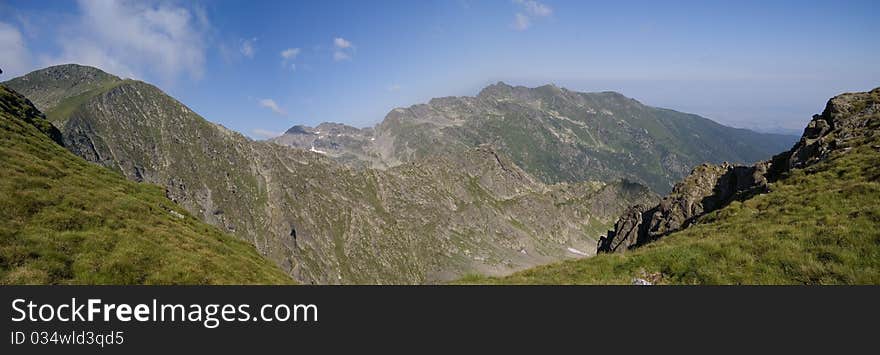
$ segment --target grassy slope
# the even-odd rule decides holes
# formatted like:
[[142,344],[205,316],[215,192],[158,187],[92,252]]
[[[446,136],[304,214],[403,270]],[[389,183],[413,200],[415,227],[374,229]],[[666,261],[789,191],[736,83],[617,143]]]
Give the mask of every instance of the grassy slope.
[[96,84],[96,88],[71,97],[66,98],[60,101],[58,105],[51,110],[46,112],[46,119],[53,123],[58,127],[63,127],[64,124],[74,111],[90,100],[125,82],[121,80],[113,80],[100,83],[100,85]]
[[[196,284],[291,283],[290,279],[272,264],[259,256],[253,247],[191,217],[186,211],[165,198],[163,190],[157,186],[127,181],[121,176],[82,160],[55,143],[32,125],[4,110],[0,110],[0,284]],[[0,96],[8,99],[12,94],[0,86]],[[173,216],[171,210],[184,217]]]
[[538,267],[503,278],[466,277],[459,283],[518,284],[629,284],[634,277],[644,277],[671,284],[880,284],[880,162],[880,153],[876,147],[880,141],[878,127],[872,127],[873,134],[848,153],[834,155],[824,162],[804,170],[796,170],[788,177],[773,184],[769,193],[741,202],[735,202],[723,209],[705,216],[699,224],[673,234],[628,254],[604,254],[591,258]]

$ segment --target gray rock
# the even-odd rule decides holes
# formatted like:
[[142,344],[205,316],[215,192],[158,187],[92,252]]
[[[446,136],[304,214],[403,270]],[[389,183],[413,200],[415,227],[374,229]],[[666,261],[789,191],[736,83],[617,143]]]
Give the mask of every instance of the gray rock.
[[653,285],[650,281],[640,278],[633,278],[632,281],[632,285],[648,286]]

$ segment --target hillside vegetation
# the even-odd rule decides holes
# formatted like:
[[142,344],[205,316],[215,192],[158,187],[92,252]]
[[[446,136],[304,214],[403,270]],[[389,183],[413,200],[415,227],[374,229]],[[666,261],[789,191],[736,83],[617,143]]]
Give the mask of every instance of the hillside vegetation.
[[283,284],[292,282],[283,272],[258,254],[252,246],[197,220],[165,197],[163,189],[154,185],[131,182],[119,175],[73,155],[50,138],[59,132],[23,97],[0,85],[0,217],[0,284]]

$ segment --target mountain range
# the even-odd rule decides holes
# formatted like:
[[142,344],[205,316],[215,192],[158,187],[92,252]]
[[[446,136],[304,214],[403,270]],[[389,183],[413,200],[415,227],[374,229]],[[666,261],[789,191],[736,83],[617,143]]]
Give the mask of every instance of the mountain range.
[[[497,83],[482,90],[476,97],[442,97],[423,104],[394,109],[374,128],[358,128],[336,123],[292,127],[285,134],[267,141],[255,141],[205,119],[158,88],[141,81],[120,78],[94,68],[70,64],[45,68],[2,84],[33,101],[33,115],[46,118],[35,125],[59,150],[113,176],[125,177],[131,186],[162,186],[164,196],[185,220],[208,224],[220,239],[234,236],[252,245],[256,252],[275,265],[271,275],[284,274],[300,283],[338,284],[415,284],[448,282],[472,274],[482,283],[517,279],[533,271],[553,268],[562,259],[579,266],[629,256],[592,255],[608,251],[651,249],[660,236],[688,230],[711,214],[752,197],[767,193],[784,178],[764,174],[781,166],[759,161],[791,147],[796,138],[727,127],[695,115],[648,106],[614,92],[580,93],[550,85],[532,88]],[[657,211],[666,229],[646,237],[616,237],[632,224],[627,215],[649,221]],[[687,207],[688,214],[665,213],[675,204]],[[141,278],[126,283],[161,283],[169,280]],[[733,195],[716,195],[728,182],[733,188]],[[229,279],[203,279],[208,283],[236,282]],[[690,181],[700,181],[698,189],[682,187]],[[270,282],[253,275],[247,282]],[[691,279],[664,276],[664,280],[687,281]],[[735,174],[735,182],[717,180]],[[24,264],[7,262],[6,269]],[[680,202],[681,195],[697,196]],[[703,170],[715,174],[703,179]],[[19,226],[7,229],[20,234]]]
[[432,99],[428,103],[394,109],[375,127],[361,129],[337,123],[323,123],[316,127],[294,126],[272,142],[319,152],[350,165],[380,168],[396,166],[440,153],[454,154],[484,144],[490,144],[526,171],[544,183],[628,180],[648,186],[657,193],[666,193],[695,166],[705,162],[752,163],[790,147],[796,140],[796,136],[765,134],[725,126],[700,116],[649,106],[615,92],[581,93],[550,85],[533,88],[509,85],[501,82],[485,87],[476,97],[448,97]]

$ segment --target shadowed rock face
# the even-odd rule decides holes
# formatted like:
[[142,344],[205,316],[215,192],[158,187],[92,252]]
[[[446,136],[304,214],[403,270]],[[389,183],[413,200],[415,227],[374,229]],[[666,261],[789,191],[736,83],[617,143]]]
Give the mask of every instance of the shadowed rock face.
[[615,224],[615,228],[599,240],[598,252],[622,252],[632,249],[698,222],[699,217],[728,205],[732,201],[745,199],[755,194],[766,192],[770,183],[783,176],[791,169],[802,169],[822,161],[833,151],[839,150],[848,151],[850,140],[866,135],[870,120],[876,120],[880,107],[880,87],[869,92],[843,94],[830,99],[822,115],[814,115],[800,140],[792,149],[752,166],[742,166],[729,164],[715,165],[704,164],[693,170],[689,176],[675,186],[671,193],[654,206],[638,205],[629,208]]
[[45,134],[55,142],[62,145],[62,136],[60,131],[54,126],[45,120],[44,114],[34,107],[31,101],[15,91],[9,90],[4,87],[0,87],[2,90],[0,97],[0,110],[18,118],[32,125]]

